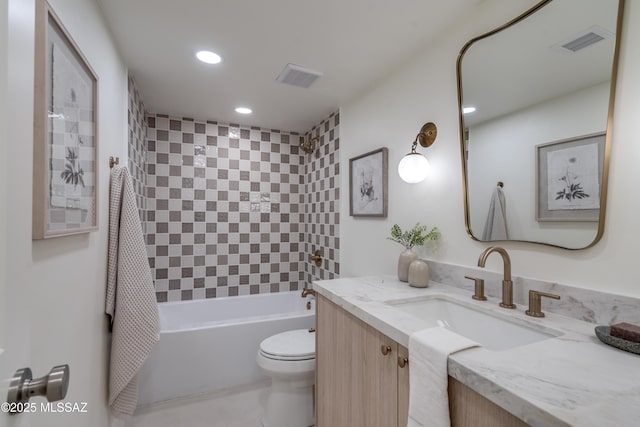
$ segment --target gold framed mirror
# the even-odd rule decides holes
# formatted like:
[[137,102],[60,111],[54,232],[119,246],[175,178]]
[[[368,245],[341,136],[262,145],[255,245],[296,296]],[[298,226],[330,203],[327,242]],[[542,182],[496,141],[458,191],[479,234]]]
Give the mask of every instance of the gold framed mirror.
[[592,246],[603,236],[605,217],[609,160],[612,144],[613,111],[620,37],[624,0],[544,0],[513,20],[466,43],[458,55],[457,72],[461,156],[464,188],[465,224],[470,237],[479,241],[497,241],[510,240],[536,243],[569,249],[580,249]]

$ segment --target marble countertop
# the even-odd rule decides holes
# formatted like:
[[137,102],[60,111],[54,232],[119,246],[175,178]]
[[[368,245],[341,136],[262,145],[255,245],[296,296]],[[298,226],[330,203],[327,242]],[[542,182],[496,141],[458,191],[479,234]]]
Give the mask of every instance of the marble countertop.
[[425,328],[424,322],[385,302],[439,295],[490,311],[499,317],[508,318],[517,323],[549,331],[558,336],[506,350],[494,351],[481,347],[465,350],[449,356],[448,367],[450,375],[501,407],[533,426],[611,426],[622,427],[640,425],[640,356],[625,352],[601,343],[594,334],[594,324],[550,313],[544,318],[532,318],[524,314],[525,307],[520,305],[514,310],[499,308],[499,299],[491,298],[483,302],[471,300],[469,291],[431,281],[428,288],[413,288],[391,276],[347,278],[314,282],[313,287],[318,293],[402,345],[408,347],[409,334]]

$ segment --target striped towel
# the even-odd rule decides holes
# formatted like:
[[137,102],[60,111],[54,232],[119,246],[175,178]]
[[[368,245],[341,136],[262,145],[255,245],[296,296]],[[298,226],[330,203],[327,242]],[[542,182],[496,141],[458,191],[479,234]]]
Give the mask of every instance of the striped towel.
[[146,250],[144,238],[131,177],[127,169],[116,165],[111,173],[108,257],[108,278],[105,311],[110,317],[112,328],[112,337],[109,380],[109,406],[114,416],[127,416],[133,414],[137,403],[137,373],[159,338],[159,319],[154,287]]

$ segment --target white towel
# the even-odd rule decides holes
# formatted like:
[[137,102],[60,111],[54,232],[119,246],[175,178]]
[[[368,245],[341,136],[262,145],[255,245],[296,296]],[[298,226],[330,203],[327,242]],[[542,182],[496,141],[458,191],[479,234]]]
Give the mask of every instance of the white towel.
[[502,189],[500,186],[496,186],[492,195],[487,217],[481,240],[485,241],[504,240],[508,240],[506,209],[505,197]]
[[114,416],[132,415],[137,405],[137,373],[159,338],[159,324],[156,297],[132,181],[128,169],[116,165],[111,172],[108,261],[108,278],[105,311],[110,316],[112,325],[112,336],[109,387],[109,405]]
[[416,332],[410,335],[409,343],[410,377],[410,392],[409,419],[407,427],[450,427],[450,422],[448,395],[448,378],[447,361],[449,355],[458,351],[477,346],[478,344],[443,327],[434,327]]

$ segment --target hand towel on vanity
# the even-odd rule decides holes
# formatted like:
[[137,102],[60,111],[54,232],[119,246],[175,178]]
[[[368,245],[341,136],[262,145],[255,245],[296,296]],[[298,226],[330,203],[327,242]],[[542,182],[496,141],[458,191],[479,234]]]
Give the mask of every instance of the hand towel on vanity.
[[496,186],[491,198],[490,205],[481,240],[485,241],[498,240],[507,240],[508,238],[506,214],[506,206],[504,192],[500,186]]
[[409,419],[407,427],[450,427],[449,407],[447,390],[448,386],[447,360],[449,355],[461,350],[477,346],[478,344],[443,327],[434,327],[416,332],[410,335],[409,342],[410,378]]
[[155,291],[146,250],[144,238],[131,177],[127,169],[116,165],[111,172],[108,257],[108,278],[105,311],[110,317],[112,329],[109,388],[109,407],[115,416],[132,415],[137,405],[137,373],[159,338],[159,321]]

